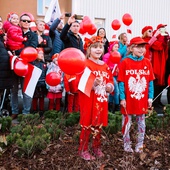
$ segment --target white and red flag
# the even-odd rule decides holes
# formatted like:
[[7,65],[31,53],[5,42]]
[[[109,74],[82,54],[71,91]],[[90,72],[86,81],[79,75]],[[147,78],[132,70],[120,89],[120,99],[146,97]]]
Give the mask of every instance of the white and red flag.
[[35,66],[29,63],[28,64],[28,72],[26,76],[25,77],[23,87],[23,92],[32,98],[34,93],[35,89],[36,86],[40,76],[41,76],[42,70]]
[[126,113],[124,116],[125,116],[122,128],[122,133],[124,138],[125,137],[129,131],[131,126],[131,120],[130,120],[128,115],[127,112],[126,108],[124,108]]
[[59,4],[58,0],[52,0],[46,13],[45,16],[44,20],[46,24],[47,23],[50,27],[52,25],[53,21],[61,16],[61,13]]
[[89,97],[90,97],[90,95],[94,82],[95,78],[96,78],[94,74],[92,72],[88,67],[86,67],[83,74],[82,75],[79,82],[78,89]]

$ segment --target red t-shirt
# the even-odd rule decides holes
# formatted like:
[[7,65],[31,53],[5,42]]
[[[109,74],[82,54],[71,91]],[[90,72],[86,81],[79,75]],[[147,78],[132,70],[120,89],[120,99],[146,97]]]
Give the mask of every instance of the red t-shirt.
[[99,125],[107,126],[108,122],[108,97],[105,90],[106,84],[109,83],[113,84],[113,80],[111,72],[107,64],[103,63],[103,65],[101,65],[97,64],[90,60],[87,60],[86,66],[90,69],[95,76],[96,77],[102,77],[103,79],[102,83],[99,87],[98,85],[95,91],[92,89],[89,97],[80,91],[79,92],[80,112],[80,124],[83,126],[89,127],[90,126],[101,126]]
[[119,82],[123,82],[125,87],[125,93],[126,107],[126,111],[122,106],[121,109],[122,114],[133,114],[138,115],[142,114],[147,113],[148,105],[148,96],[149,82],[153,80],[154,80],[154,76],[151,63],[150,62],[147,58],[144,58],[144,59],[140,61],[136,61],[129,58],[127,58],[123,60],[120,66],[119,72],[118,79]]

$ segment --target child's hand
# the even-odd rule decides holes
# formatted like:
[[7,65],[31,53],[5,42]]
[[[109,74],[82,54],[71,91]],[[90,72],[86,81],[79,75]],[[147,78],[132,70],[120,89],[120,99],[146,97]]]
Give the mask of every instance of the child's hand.
[[94,86],[100,85],[102,83],[103,79],[102,77],[96,77],[95,81],[94,82]]
[[120,105],[124,107],[125,109],[126,107],[126,100],[125,99],[120,101]]

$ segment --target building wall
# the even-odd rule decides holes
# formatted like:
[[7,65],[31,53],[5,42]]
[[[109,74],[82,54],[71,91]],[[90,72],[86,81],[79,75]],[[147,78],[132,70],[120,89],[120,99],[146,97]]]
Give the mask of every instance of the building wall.
[[[154,29],[156,29],[156,26],[161,23],[169,25],[167,27],[167,31],[170,32],[170,12],[169,14],[170,1],[168,0],[72,0],[72,10],[74,13],[86,15],[90,17],[93,22],[95,22],[95,18],[103,19],[105,20],[105,24],[104,26],[107,32],[107,36],[110,41],[112,39],[112,35],[116,33],[118,35],[123,32],[126,32],[127,28],[122,22],[122,16],[126,13],[128,13],[132,15],[133,21],[130,27],[132,31],[132,35],[128,34],[129,38],[133,36],[141,36],[141,30],[144,26],[149,25],[153,26]],[[111,24],[114,19],[118,19],[121,23],[121,27],[118,31],[114,31],[111,26]]]
[[[37,13],[37,0],[0,0],[0,16],[2,16],[3,20],[5,20],[7,16],[8,13],[11,12],[15,12],[19,14],[19,15],[23,13],[24,12],[28,12],[32,13],[35,18],[43,18],[43,16],[38,16]],[[72,7],[71,9],[72,0],[59,0],[59,4],[60,6],[61,12],[71,12]]]

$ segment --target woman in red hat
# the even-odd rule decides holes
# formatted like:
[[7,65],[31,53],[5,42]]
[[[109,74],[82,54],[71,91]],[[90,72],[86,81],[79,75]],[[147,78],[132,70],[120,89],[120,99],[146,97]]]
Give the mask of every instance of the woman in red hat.
[[128,55],[120,64],[118,78],[120,94],[120,98],[121,112],[123,116],[122,123],[123,127],[122,127],[124,146],[124,150],[127,152],[133,152],[133,149],[131,147],[130,135],[129,134],[131,123],[132,115],[136,115],[136,119],[138,126],[138,133],[137,142],[135,150],[137,152],[142,152],[143,150],[143,144],[145,132],[145,114],[147,114],[147,110],[152,106],[153,92],[153,84],[154,76],[151,63],[148,59],[144,58],[145,48],[145,44],[148,44],[140,37],[135,37],[131,39],[128,50]]
[[157,35],[161,34],[160,33],[159,29],[153,36],[153,27],[151,26],[146,26],[142,29],[141,34],[142,32],[142,37],[145,42],[147,42],[146,46],[145,44],[146,52],[144,55],[144,57],[150,59],[148,60],[152,61],[152,53],[151,49],[153,44],[157,39],[156,40]]
[[[86,65],[89,69],[91,79],[93,87],[87,87],[90,91],[90,96],[89,96],[84,93],[80,91],[79,95],[80,107],[80,123],[82,130],[81,128],[80,138],[79,153],[80,157],[84,159],[85,160],[93,160],[96,158],[90,154],[88,147],[91,133],[93,136],[92,151],[97,158],[100,158],[104,156],[104,154],[101,150],[101,145],[100,141],[101,135],[101,129],[103,126],[107,126],[108,122],[108,98],[107,93],[112,93],[114,88],[113,84],[113,80],[111,72],[107,64],[100,60],[104,52],[104,48],[102,40],[102,38],[98,36],[95,36],[89,39],[85,38],[85,44],[84,46],[87,51],[86,58],[87,56]],[[80,84],[85,82],[85,78],[87,81],[87,74],[82,74],[80,81]],[[88,80],[87,82],[86,86],[87,84],[88,86]]]

